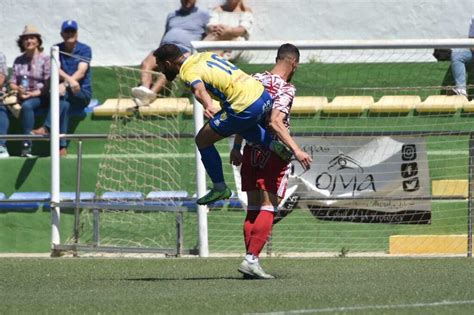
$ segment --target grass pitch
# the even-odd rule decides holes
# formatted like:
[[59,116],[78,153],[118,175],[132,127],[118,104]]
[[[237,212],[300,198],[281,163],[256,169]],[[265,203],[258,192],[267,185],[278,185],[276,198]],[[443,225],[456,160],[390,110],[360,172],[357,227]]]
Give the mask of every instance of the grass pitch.
[[274,280],[244,280],[236,270],[241,258],[177,259],[97,259],[93,258],[65,259],[32,259],[2,258],[0,262],[0,290],[1,294],[0,313],[65,313],[138,314],[157,313],[190,314],[226,314],[291,312],[295,314],[310,313],[351,314],[472,314],[474,307],[474,260],[466,258],[421,259],[403,258],[327,258],[301,259],[270,258],[261,260],[265,269],[278,277]]

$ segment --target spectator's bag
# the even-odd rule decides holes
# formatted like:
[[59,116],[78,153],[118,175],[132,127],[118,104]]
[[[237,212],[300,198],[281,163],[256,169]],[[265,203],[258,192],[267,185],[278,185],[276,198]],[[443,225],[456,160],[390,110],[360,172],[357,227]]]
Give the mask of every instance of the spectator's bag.
[[14,117],[18,119],[20,115],[21,110],[21,106],[18,102],[18,99],[16,93],[12,92],[8,93],[6,93],[2,95],[1,99],[3,103],[10,111]]
[[452,51],[451,49],[439,48],[438,49],[434,49],[433,55],[437,60],[438,61],[450,61],[451,57],[451,53]]

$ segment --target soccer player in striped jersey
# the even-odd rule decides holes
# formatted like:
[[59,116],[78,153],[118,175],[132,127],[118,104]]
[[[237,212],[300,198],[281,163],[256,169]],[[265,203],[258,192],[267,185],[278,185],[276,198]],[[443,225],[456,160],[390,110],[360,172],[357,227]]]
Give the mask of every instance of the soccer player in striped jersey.
[[[207,52],[194,54],[188,57],[184,56],[177,46],[172,44],[164,44],[154,52],[159,69],[166,77],[168,81],[172,81],[178,74],[186,86],[190,87],[194,95],[204,108],[204,114],[209,120],[198,133],[195,139],[196,144],[201,154],[203,164],[214,185],[210,192],[196,201],[201,205],[230,197],[231,193],[224,180],[222,162],[214,143],[229,136],[237,133],[250,142],[261,144],[265,147],[269,148],[285,160],[289,160],[293,154],[287,147],[280,142],[273,139],[260,124],[272,107],[272,99],[260,82],[244,72],[236,66],[213,53]],[[221,108],[214,108],[212,97],[220,102]]]
[[[242,191],[247,191],[248,207],[243,229],[246,255],[238,270],[248,277],[262,279],[273,279],[272,275],[268,274],[261,268],[258,258],[271,232],[274,218],[287,187],[290,164],[282,160],[271,151],[258,145],[247,143],[241,155],[242,137],[236,136],[230,158],[232,164],[241,166]],[[292,150],[296,159],[300,162],[304,169],[309,169],[312,161],[311,157],[298,146],[289,133],[291,108],[296,90],[294,86],[290,81],[298,66],[300,54],[298,48],[291,44],[285,44],[279,47],[276,59],[276,63],[272,70],[254,75],[262,83],[273,99],[273,108],[267,119],[267,127],[275,139],[279,139]]]

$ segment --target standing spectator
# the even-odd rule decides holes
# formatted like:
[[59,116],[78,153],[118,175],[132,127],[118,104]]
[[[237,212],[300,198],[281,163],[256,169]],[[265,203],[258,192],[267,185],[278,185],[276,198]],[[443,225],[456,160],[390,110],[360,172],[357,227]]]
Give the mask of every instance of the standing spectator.
[[[271,232],[275,214],[286,190],[290,168],[288,161],[283,161],[271,151],[255,145],[246,144],[242,157],[241,150],[242,137],[236,136],[230,156],[231,163],[235,165],[241,165],[242,190],[247,192],[248,202],[247,214],[244,223],[244,239],[246,250],[246,255],[238,270],[246,276],[261,279],[273,279],[272,275],[268,274],[261,268],[258,257],[266,242]],[[268,120],[268,127],[275,138],[279,139],[291,149],[297,159],[305,170],[310,168],[311,157],[298,146],[289,133],[290,119],[290,112],[296,90],[290,81],[298,66],[300,52],[293,44],[283,44],[278,50],[275,67],[269,72],[259,73],[254,75],[264,86],[273,99],[273,107]]]
[[[6,135],[9,127],[9,119],[7,107],[0,103],[0,135]],[[2,95],[5,91],[4,86],[8,73],[8,69],[7,68],[5,55],[0,51],[0,92]],[[6,158],[10,156],[6,147],[6,141],[0,138],[0,158]]]
[[[191,41],[199,41],[205,36],[206,30],[206,26],[209,20],[209,13],[196,7],[196,0],[181,0],[181,7],[177,10],[168,14],[165,27],[165,32],[161,40],[160,45],[167,44],[176,44],[183,54],[189,54],[192,49]],[[152,51],[141,63],[141,86],[132,89],[132,94],[134,98],[138,99],[138,105],[147,105],[153,101],[161,90],[166,85],[167,81],[165,77],[160,74],[154,84],[151,71],[157,71],[157,63]]]
[[[241,41],[248,40],[251,33],[254,20],[254,16],[251,9],[244,4],[243,0],[226,0],[224,4],[216,7],[212,12],[210,20],[207,26],[207,35],[204,40],[216,41],[225,40],[232,40]],[[235,60],[243,57],[241,52],[234,52],[226,50],[226,51],[219,52],[219,55],[230,60]]]
[[[454,94],[467,96],[466,81],[466,66],[472,66],[474,48],[463,48],[461,49],[453,49],[451,56],[451,63],[452,74],[454,78],[455,83],[455,87],[453,90]],[[471,23],[469,29],[468,38],[474,38],[474,15],[471,19]]]
[[[50,58],[43,53],[42,41],[42,37],[35,27],[27,25],[17,41],[18,46],[22,54],[16,58],[13,65],[12,74],[10,81],[10,89],[18,92],[18,98],[22,107],[20,116],[23,132],[26,136],[31,133],[35,122],[35,110],[49,107],[49,99],[50,63]],[[21,157],[31,157],[32,142],[27,140],[23,142]]]
[[[83,109],[89,104],[92,95],[90,63],[92,58],[92,53],[91,48],[87,45],[78,41],[78,25],[76,21],[72,20],[67,20],[62,23],[61,30],[61,35],[63,42],[59,43],[60,57],[61,68],[59,72],[61,82],[59,86],[60,94],[60,133],[64,134],[68,133],[69,117],[69,113],[71,109],[76,108]],[[43,126],[37,129],[33,130],[34,134],[41,135],[48,134],[50,130],[51,116],[50,111]],[[60,143],[60,155],[64,156],[67,155],[67,140],[61,138]]]

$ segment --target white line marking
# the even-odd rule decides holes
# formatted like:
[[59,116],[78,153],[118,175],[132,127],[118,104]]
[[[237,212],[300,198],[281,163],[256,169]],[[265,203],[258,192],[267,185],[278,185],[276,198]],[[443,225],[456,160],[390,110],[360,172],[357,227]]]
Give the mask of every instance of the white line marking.
[[310,309],[298,310],[293,310],[277,312],[259,313],[249,313],[246,315],[275,315],[294,314],[317,313],[328,313],[350,311],[370,310],[393,309],[407,308],[428,307],[459,305],[474,304],[474,300],[468,300],[464,301],[446,301],[427,303],[404,304],[388,305],[377,305],[355,306],[340,307],[330,308]]
[[427,153],[429,155],[463,155],[467,156],[469,152],[468,152],[467,148],[466,150],[428,150]]

